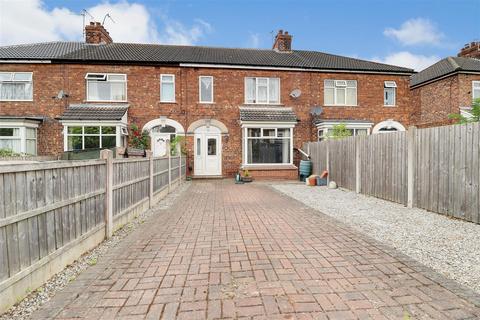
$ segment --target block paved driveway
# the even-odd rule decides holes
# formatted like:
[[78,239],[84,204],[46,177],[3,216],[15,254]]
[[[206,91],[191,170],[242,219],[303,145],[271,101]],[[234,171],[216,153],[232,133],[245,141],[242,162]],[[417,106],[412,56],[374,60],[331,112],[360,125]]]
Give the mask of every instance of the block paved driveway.
[[128,319],[394,319],[480,319],[479,297],[413,261],[294,200],[274,191],[264,184],[236,185],[229,181],[203,181],[193,183],[170,209],[160,210],[101,259],[98,264],[89,268],[33,315],[33,319],[51,318]]

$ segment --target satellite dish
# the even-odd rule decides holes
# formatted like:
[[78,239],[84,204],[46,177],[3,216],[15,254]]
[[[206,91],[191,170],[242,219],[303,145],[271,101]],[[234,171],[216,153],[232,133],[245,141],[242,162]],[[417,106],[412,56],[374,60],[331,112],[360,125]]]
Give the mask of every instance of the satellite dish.
[[323,112],[323,108],[319,106],[315,106],[311,108],[310,113],[310,114],[314,116],[318,116],[322,114]]
[[290,94],[291,97],[293,98],[297,98],[301,96],[301,90],[299,89],[294,89]]

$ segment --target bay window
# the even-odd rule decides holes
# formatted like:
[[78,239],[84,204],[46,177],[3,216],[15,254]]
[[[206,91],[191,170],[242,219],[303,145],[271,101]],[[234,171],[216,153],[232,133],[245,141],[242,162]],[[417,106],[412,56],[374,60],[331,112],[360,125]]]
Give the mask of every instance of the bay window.
[[211,76],[200,76],[199,79],[199,102],[202,103],[213,103],[214,99],[213,98],[213,77]]
[[395,106],[396,102],[396,90],[397,86],[395,81],[385,81],[384,84],[384,106]]
[[0,72],[0,101],[31,101],[33,97],[32,72]]
[[66,151],[76,150],[113,148],[117,146],[117,137],[120,133],[117,127],[113,125],[69,125],[64,127],[66,144]]
[[245,151],[244,160],[246,164],[292,164],[292,128],[258,127],[244,128],[245,144]]
[[324,80],[324,104],[327,106],[357,106],[357,80]]
[[480,99],[480,81],[473,81],[472,84],[472,98],[475,99]]
[[160,101],[163,102],[175,102],[175,75],[171,74],[162,74],[160,77]]
[[252,104],[280,104],[280,78],[264,78],[246,77],[245,80],[245,103]]
[[112,101],[123,102],[127,100],[127,85],[126,87],[127,80],[127,76],[124,74],[117,74],[95,73],[87,73],[85,78],[87,82],[87,101]]
[[18,124],[14,123],[5,123],[0,124],[0,149],[4,149],[9,150],[15,153],[20,154],[37,155],[37,125],[28,123],[19,123]]

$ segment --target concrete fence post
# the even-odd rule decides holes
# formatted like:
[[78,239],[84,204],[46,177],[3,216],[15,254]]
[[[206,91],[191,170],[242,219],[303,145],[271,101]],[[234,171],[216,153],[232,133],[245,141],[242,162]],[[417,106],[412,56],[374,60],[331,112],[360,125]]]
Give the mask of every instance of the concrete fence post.
[[113,154],[111,150],[105,149],[106,150],[101,150],[100,155],[101,159],[106,159],[106,170],[105,193],[104,217],[105,221],[105,238],[108,239],[112,237],[113,233]]
[[355,165],[356,189],[355,187],[356,193],[360,193],[361,191],[361,155],[360,153],[361,143],[360,139],[363,137],[359,136],[354,138],[355,140]]
[[168,163],[168,191],[170,194],[171,188],[171,181],[172,183],[171,175],[172,171],[171,158],[171,151],[170,140],[167,140],[167,145]]
[[149,160],[149,208],[152,208],[153,206],[153,195],[154,175],[154,168],[153,155],[152,151],[148,150],[146,151],[146,155]]
[[415,144],[416,136],[416,130],[417,130],[415,126],[410,126],[407,132],[407,207],[411,208],[414,206],[415,198],[414,187],[415,189],[415,158],[416,148]]

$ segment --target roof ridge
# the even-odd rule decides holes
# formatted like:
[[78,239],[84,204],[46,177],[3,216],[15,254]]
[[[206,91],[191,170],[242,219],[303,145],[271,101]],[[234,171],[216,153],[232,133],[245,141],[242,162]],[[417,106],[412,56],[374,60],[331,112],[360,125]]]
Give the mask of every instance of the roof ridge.
[[447,59],[452,66],[453,66],[455,70],[459,70],[461,68],[459,64],[455,61],[454,57],[450,56],[448,57],[447,58]]

